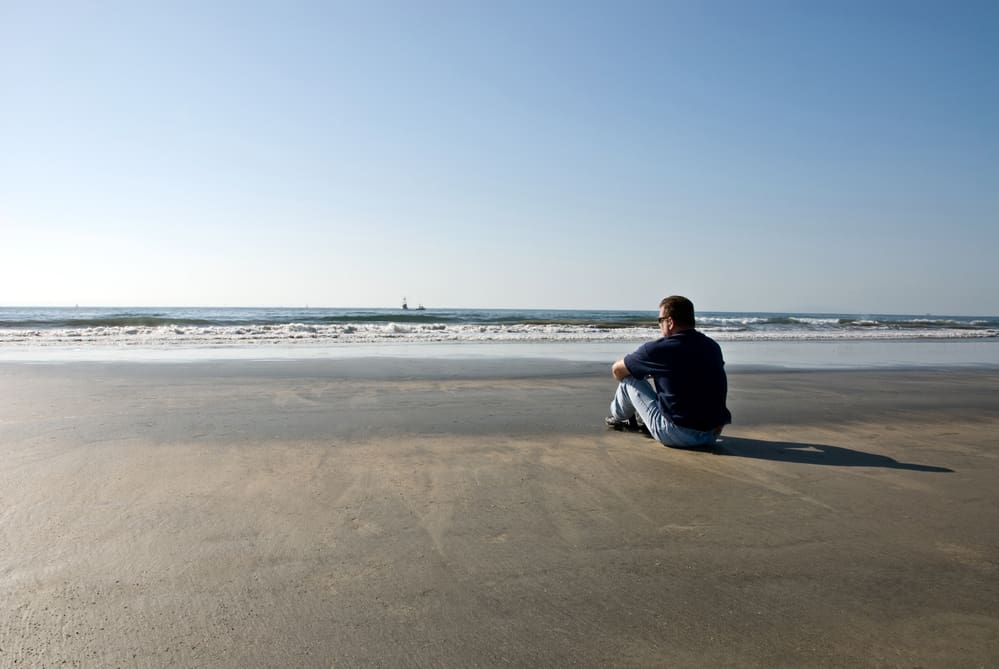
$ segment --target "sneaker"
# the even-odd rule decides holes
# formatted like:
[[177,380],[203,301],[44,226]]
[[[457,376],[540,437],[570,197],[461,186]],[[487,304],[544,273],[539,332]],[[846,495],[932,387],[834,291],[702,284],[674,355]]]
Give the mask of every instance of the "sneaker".
[[640,428],[637,419],[633,417],[626,419],[619,419],[609,415],[605,420],[606,425],[611,428],[620,431],[636,431]]
[[608,416],[605,420],[606,425],[610,428],[619,431],[638,432],[651,437],[651,434],[647,427],[635,417],[627,419],[618,419],[612,416]]

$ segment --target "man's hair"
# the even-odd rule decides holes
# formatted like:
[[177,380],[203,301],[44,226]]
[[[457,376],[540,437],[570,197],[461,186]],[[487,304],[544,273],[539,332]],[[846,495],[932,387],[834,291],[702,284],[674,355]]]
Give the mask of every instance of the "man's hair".
[[675,324],[681,327],[695,327],[695,319],[694,304],[688,299],[679,295],[674,295],[662,299],[659,306],[662,311],[662,315],[672,318]]

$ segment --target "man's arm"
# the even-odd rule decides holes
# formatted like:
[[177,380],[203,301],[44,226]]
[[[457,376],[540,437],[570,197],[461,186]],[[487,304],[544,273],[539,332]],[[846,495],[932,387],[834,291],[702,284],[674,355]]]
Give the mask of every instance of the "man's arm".
[[623,358],[615,362],[612,367],[612,373],[615,379],[619,382],[625,378],[632,375],[625,363]]

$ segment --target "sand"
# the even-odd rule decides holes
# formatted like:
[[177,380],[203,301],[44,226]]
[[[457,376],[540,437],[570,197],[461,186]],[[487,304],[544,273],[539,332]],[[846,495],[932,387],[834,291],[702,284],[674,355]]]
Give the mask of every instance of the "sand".
[[614,385],[606,365],[549,361],[428,361],[391,359],[293,362],[6,364],[0,370],[0,666],[177,667],[625,666],[652,667],[984,667],[999,665],[999,374],[972,370],[817,372],[730,371],[730,406],[736,419],[714,452],[684,452],[663,447],[640,435],[608,431],[601,425]]

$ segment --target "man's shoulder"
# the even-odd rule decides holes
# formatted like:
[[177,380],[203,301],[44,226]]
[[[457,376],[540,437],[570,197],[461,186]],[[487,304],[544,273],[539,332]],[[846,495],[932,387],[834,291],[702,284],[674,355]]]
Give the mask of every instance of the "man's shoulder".
[[681,342],[677,341],[671,337],[662,337],[644,343],[631,355],[637,358],[650,361],[661,360],[665,357],[671,356],[681,345]]
[[695,328],[692,328],[678,333],[673,336],[692,341],[706,341],[715,342],[712,338]]
[[667,341],[666,337],[656,339],[647,341],[638,346],[634,351],[625,356],[626,363],[629,360],[650,360],[656,357],[657,353],[662,350],[662,344]]
[[716,341],[711,337],[698,330],[691,330],[691,332],[696,333],[698,339],[702,341],[710,344],[716,346],[718,345]]
[[641,351],[651,351],[656,350],[665,346],[670,346],[675,344],[675,342],[671,342],[669,337],[661,337],[656,339],[650,340],[641,345],[638,350]]
[[720,346],[715,340],[696,329],[690,329],[674,335],[669,339],[675,340],[676,345],[688,350],[716,350],[720,351]]

